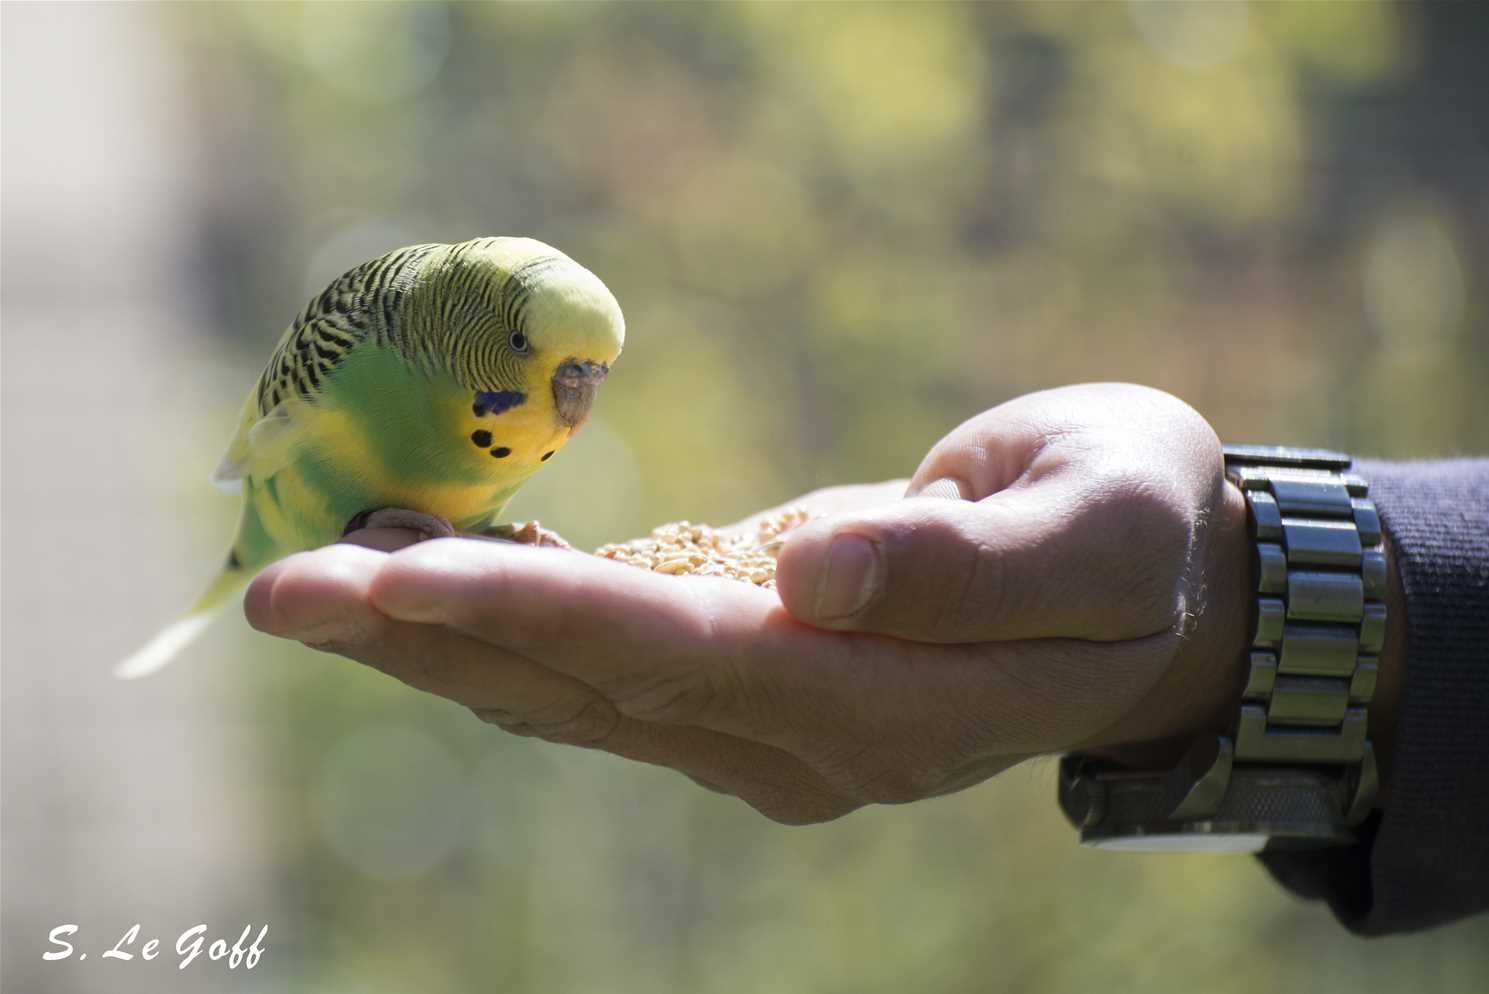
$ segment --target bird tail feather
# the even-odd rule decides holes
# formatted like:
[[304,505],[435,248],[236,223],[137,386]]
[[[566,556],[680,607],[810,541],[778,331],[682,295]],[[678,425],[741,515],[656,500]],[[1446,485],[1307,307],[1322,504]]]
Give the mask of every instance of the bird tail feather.
[[115,666],[112,671],[115,678],[127,680],[137,679],[153,674],[167,665],[205,630],[218,612],[249,580],[252,574],[240,566],[229,565],[222,570],[211,584],[184,615],[160,631],[145,645]]

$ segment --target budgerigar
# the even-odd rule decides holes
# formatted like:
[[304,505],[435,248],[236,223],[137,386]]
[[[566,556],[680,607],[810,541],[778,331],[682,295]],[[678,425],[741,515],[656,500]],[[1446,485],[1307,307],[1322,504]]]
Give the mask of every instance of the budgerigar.
[[260,568],[281,557],[336,541],[351,524],[424,524],[423,531],[481,532],[492,526],[521,484],[566,443],[587,417],[598,387],[622,349],[625,324],[616,299],[596,276],[557,250],[530,238],[487,237],[456,244],[423,244],[399,249],[344,273],[306,306],[287,329],[242,409],[238,430],[212,480],[243,495],[242,520],[223,569],[183,618],[169,626],[114,670],[121,678],[141,677],[167,664]]

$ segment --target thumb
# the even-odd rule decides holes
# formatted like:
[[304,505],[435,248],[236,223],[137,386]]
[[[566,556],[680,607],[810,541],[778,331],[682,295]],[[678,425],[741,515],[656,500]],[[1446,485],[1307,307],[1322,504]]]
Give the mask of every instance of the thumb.
[[844,630],[867,631],[926,641],[981,640],[988,627],[977,620],[1000,595],[1002,565],[986,542],[987,521],[975,502],[931,496],[917,496],[851,515],[809,521],[791,532],[778,557],[776,580],[782,602],[794,617],[809,624]]
[[925,642],[957,643],[1048,637],[1068,637],[1106,640],[1139,637],[1165,627],[1130,609],[1130,557],[1123,554],[1122,531],[1055,487],[1014,487],[978,501],[946,497],[916,496],[864,512],[810,521],[791,532],[778,558],[777,588],[785,608],[801,622],[838,630],[870,632]]

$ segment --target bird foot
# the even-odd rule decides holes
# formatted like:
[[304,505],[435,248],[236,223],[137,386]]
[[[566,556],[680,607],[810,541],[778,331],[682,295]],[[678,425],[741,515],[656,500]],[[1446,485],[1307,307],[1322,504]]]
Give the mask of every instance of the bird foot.
[[540,547],[551,547],[572,550],[573,546],[555,532],[541,527],[538,521],[533,520],[517,524],[510,524],[494,526],[486,529],[481,533],[484,537]]
[[361,512],[352,518],[344,530],[343,535],[365,528],[391,528],[412,530],[420,533],[424,540],[452,537],[458,533],[445,518],[402,508],[381,508]]

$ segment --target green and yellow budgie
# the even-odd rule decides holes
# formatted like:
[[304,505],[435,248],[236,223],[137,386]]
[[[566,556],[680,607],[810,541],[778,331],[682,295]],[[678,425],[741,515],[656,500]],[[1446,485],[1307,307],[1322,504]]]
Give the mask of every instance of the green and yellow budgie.
[[625,323],[615,298],[597,277],[562,253],[534,239],[490,237],[454,244],[427,244],[402,248],[348,271],[310,302],[286,331],[244,405],[236,434],[213,478],[222,487],[243,493],[243,511],[238,531],[222,571],[187,613],[114,670],[123,678],[141,677],[166,665],[260,568],[285,555],[337,541],[351,525],[405,525],[433,534],[489,530],[521,484],[566,443],[587,417],[598,387],[622,349]]

